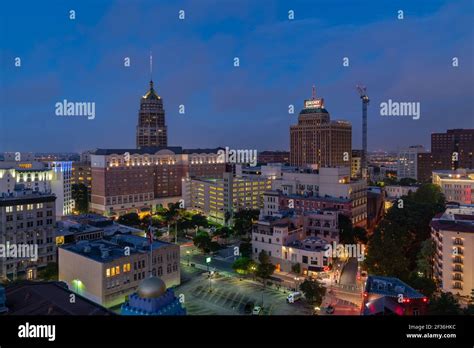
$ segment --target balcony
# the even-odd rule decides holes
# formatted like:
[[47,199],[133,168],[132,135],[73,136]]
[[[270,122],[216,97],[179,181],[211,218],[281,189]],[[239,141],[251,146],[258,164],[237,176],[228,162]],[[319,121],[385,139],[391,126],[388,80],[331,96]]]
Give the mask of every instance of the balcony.
[[459,239],[455,239],[457,240],[454,240],[453,245],[459,246],[463,246],[463,241]]
[[454,281],[459,282],[463,282],[463,280],[462,276],[461,276],[458,274],[457,274],[453,276],[452,279]]
[[463,272],[463,268],[459,266],[454,266],[456,267],[453,267],[452,271],[454,272],[458,272],[462,273]]
[[463,260],[460,258],[458,257],[453,259],[453,264],[458,264],[462,265],[463,264]]

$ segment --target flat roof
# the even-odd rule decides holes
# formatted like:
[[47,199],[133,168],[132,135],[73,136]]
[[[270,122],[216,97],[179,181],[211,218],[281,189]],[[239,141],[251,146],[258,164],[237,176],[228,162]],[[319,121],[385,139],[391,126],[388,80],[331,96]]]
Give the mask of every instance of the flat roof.
[[8,309],[8,314],[15,315],[114,315],[116,314],[76,293],[75,295],[75,303],[70,303],[70,296],[73,292],[70,291],[65,283],[56,281],[50,282],[26,281],[22,281],[5,287],[6,297],[6,305]]
[[[130,255],[137,254],[143,254],[149,252],[150,248],[149,243],[147,238],[133,235],[125,235],[122,234],[111,237],[105,237],[104,239],[89,241],[80,241],[73,244],[62,245],[61,248],[101,263],[108,263],[116,259],[124,257],[124,248],[128,246],[130,249]],[[168,246],[174,245],[174,244],[161,241],[153,241],[152,246],[152,250],[154,250]]]
[[404,298],[421,298],[426,297],[399,279],[394,277],[387,277],[381,276],[369,275],[366,282],[365,292],[371,294],[377,294],[385,296],[398,297],[401,293]]

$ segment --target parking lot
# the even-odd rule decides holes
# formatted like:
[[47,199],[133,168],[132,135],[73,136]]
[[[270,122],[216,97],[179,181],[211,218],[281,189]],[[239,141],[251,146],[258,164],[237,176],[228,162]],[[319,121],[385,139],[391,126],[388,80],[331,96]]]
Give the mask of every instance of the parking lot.
[[298,301],[292,304],[286,303],[287,292],[279,291],[267,288],[263,291],[262,284],[249,280],[241,280],[235,277],[222,277],[212,278],[210,282],[205,272],[190,267],[182,266],[182,284],[175,289],[176,295],[184,294],[185,298],[185,306],[189,315],[246,315],[244,310],[247,303],[262,306],[262,291],[263,293],[263,315],[308,315],[312,314],[312,307],[308,305],[303,301]]

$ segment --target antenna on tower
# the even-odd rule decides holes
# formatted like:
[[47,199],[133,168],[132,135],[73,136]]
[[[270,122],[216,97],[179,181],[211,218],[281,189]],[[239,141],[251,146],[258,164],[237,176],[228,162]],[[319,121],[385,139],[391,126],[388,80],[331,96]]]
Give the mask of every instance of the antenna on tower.
[[314,84],[313,83],[312,90],[312,100],[315,100],[316,98],[316,88]]
[[152,71],[153,65],[152,56],[152,52],[150,49],[150,78],[152,81]]

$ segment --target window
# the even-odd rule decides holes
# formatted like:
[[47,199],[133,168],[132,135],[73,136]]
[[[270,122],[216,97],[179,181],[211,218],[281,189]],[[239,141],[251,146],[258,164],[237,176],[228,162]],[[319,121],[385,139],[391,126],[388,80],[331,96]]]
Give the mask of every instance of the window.
[[7,206],[6,208],[6,212],[9,213],[13,212],[13,207],[11,206]]
[[125,264],[123,266],[123,272],[126,273],[124,272],[129,272],[131,269],[131,264],[129,263]]
[[303,263],[307,264],[308,262],[308,256],[302,256],[302,263]]
[[111,275],[110,268],[107,268],[106,271],[106,277],[110,277]]
[[116,266],[115,269],[116,276],[117,275],[121,274],[120,273],[120,266]]
[[110,270],[110,274],[111,276],[115,276],[115,269],[113,266]]

